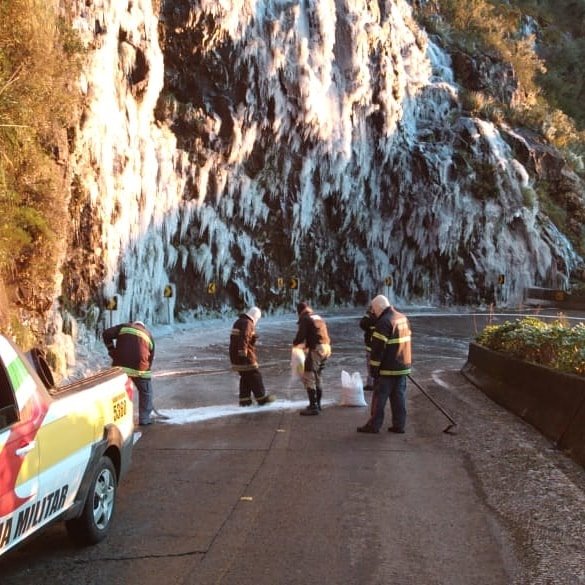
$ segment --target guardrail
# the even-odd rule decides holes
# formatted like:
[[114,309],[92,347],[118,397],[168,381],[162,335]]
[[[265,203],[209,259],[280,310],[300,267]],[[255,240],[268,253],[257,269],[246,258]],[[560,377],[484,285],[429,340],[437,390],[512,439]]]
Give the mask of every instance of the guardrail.
[[475,343],[470,343],[467,361],[461,371],[464,376],[494,401],[508,409],[533,426],[579,464],[585,467],[585,377],[569,374],[565,374],[549,368],[525,362],[486,348]]
[[552,306],[569,309],[585,309],[585,296],[572,294],[566,291],[560,289],[556,289],[535,287],[531,287],[524,290],[524,302],[531,305]]

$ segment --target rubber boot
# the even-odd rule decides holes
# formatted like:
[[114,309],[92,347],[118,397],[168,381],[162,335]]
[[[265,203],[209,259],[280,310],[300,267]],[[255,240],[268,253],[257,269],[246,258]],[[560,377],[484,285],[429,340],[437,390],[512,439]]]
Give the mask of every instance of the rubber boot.
[[301,410],[299,414],[304,416],[311,415],[319,415],[319,410],[317,405],[316,390],[308,389],[307,393],[309,400],[309,405],[305,409]]
[[317,387],[316,392],[316,403],[318,411],[321,411],[322,409],[321,405],[322,393],[322,389],[319,387]]
[[274,402],[277,398],[273,395],[269,394],[266,394],[256,399],[259,406],[260,405],[264,405],[268,403]]

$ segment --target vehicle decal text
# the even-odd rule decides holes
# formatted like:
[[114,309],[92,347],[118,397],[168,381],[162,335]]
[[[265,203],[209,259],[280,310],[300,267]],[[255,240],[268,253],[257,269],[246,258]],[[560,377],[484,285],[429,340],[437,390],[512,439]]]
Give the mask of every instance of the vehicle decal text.
[[127,411],[127,396],[124,392],[112,398],[113,410],[113,420],[116,421],[122,418],[126,415]]
[[69,487],[67,484],[48,494],[38,501],[21,509],[18,514],[8,518],[4,521],[0,523],[0,550],[6,547],[13,541],[25,535],[28,531],[56,514],[64,507]]

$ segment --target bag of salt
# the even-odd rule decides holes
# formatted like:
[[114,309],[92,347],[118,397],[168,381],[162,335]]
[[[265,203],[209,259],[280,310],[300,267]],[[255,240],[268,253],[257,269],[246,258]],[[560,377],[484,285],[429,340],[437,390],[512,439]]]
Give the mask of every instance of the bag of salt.
[[302,378],[304,370],[305,357],[305,353],[302,347],[292,347],[290,364],[291,366],[291,373],[293,377]]
[[342,369],[341,378],[341,382],[342,388],[340,406],[367,406],[363,389],[363,383],[359,372],[355,372],[351,375],[346,371]]

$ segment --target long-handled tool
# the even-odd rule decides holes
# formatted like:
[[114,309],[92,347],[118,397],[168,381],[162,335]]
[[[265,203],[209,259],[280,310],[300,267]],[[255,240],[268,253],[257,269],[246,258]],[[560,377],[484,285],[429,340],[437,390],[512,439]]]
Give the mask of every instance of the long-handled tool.
[[452,430],[457,424],[456,422],[442,406],[437,402],[413,379],[411,375],[408,375],[409,380],[417,387],[419,391],[433,403],[443,414],[451,423],[443,430],[444,433],[451,434],[455,434]]
[[153,405],[153,411],[156,416],[159,420],[169,420],[170,417],[161,413]]

